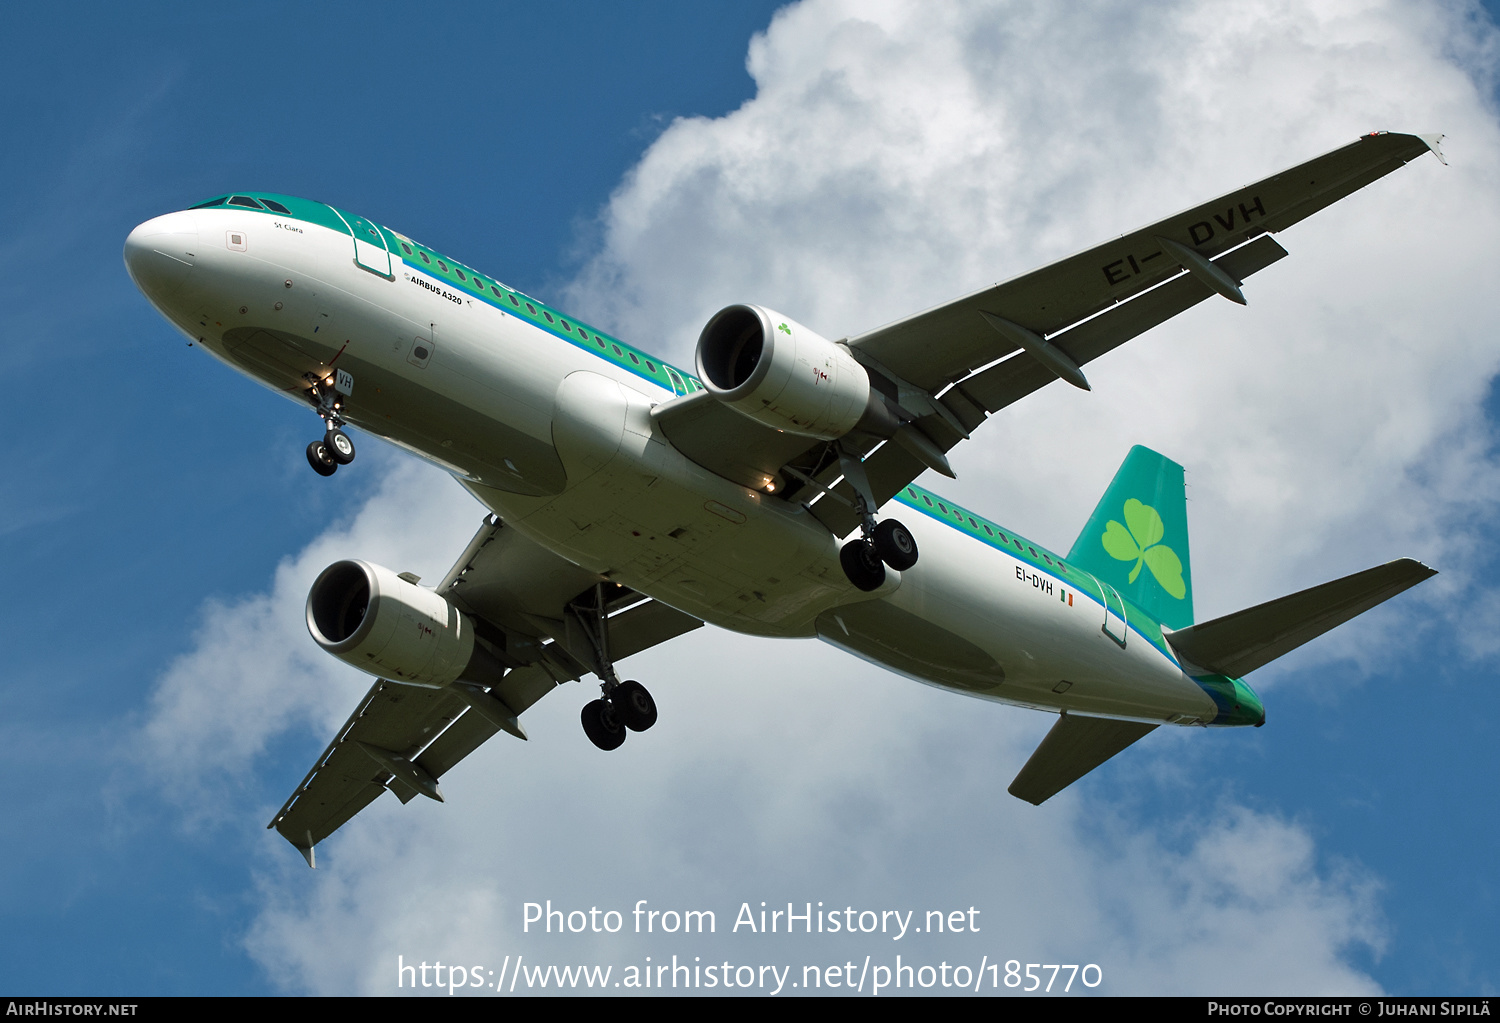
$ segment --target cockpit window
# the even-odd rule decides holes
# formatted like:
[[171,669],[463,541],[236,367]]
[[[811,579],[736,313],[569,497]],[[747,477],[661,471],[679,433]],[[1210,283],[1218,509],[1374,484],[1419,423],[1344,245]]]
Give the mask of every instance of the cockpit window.
[[270,210],[286,215],[291,215],[291,211],[287,207],[280,203],[270,199],[262,198],[260,201]]
[[208,208],[223,205],[227,197],[222,196],[215,199],[190,207],[192,209]]
[[250,197],[237,195],[232,197],[227,204],[254,209],[262,209],[263,207],[254,199]]

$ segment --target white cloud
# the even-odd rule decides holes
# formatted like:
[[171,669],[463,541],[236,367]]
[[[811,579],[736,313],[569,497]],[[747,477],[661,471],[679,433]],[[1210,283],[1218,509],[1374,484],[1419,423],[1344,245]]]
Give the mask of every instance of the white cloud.
[[[1497,491],[1480,402],[1500,360],[1486,299],[1497,224],[1497,125],[1475,82],[1494,33],[1479,35],[1462,7],[1397,3],[1094,5],[828,2],[789,7],[750,46],[757,96],[727,117],[677,121],[650,149],[604,211],[604,246],[572,290],[572,304],[627,336],[685,360],[702,322],[731,301],[763,301],[837,338],[1009,276],[1341,144],[1372,127],[1449,133],[1450,168],[1427,157],[1281,236],[1292,257],[1249,282],[1247,310],[1214,301],[1090,367],[1091,395],[1053,387],[998,418],[958,454],[956,495],[1064,549],[1131,442],[1151,443],[1189,466],[1200,614],[1214,614],[1405,553],[1446,564],[1472,548],[1475,516]],[[814,644],[754,641],[702,631],[630,665],[658,694],[664,722],[608,759],[587,746],[577,727],[578,686],[549,698],[528,715],[531,744],[496,740],[443,780],[448,804],[378,802],[320,850],[325,869],[312,876],[271,836],[250,950],[280,985],[323,992],[392,991],[397,957],[496,966],[507,955],[606,963],[677,954],[799,964],[856,955],[1101,963],[1109,991],[1372,991],[1350,953],[1379,950],[1385,937],[1372,881],[1321,859],[1306,827],[1184,786],[1180,819],[1137,819],[1070,790],[1038,810],[1011,799],[1003,789],[1051,721],[918,687]],[[281,567],[271,594],[209,611],[200,642],[164,679],[146,736],[186,767],[230,778],[288,727],[330,731],[360,690],[305,641],[299,607],[314,572],[339,556],[364,556],[439,576],[477,518],[467,500],[428,486],[425,470],[398,468],[360,514]],[[520,903],[548,899],[569,907],[667,905],[732,913],[741,901],[818,901],[880,909],[983,908],[986,932],[904,945],[718,935],[711,943],[520,934]],[[1149,765],[1154,750],[1212,743],[1214,734],[1156,735],[1126,756]]]

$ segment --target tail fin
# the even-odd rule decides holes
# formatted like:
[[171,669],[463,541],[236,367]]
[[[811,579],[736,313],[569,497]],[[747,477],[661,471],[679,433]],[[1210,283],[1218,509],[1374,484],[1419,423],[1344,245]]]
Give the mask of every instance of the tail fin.
[[1132,448],[1069,553],[1068,562],[1085,569],[1171,629],[1183,629],[1193,624],[1192,593],[1185,497],[1185,478],[1182,466],[1141,445]]

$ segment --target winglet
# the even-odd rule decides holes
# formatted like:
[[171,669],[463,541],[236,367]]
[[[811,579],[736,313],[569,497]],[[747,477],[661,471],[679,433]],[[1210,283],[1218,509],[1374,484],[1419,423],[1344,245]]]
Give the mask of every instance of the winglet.
[[311,869],[316,869],[315,858],[315,844],[312,839],[311,832],[306,832],[307,844],[305,847],[301,846],[294,846],[301,853]]
[[1427,134],[1415,136],[1426,144],[1443,165],[1448,165],[1448,162],[1444,156],[1440,148],[1439,143],[1445,136],[1442,134]]

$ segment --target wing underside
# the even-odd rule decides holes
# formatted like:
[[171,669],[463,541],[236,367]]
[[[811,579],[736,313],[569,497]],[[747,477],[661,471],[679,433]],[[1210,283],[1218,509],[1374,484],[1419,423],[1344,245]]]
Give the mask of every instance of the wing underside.
[[476,627],[507,670],[489,686],[461,682],[438,689],[377,680],[270,824],[313,864],[313,848],[388,789],[404,804],[419,794],[442,800],[438,779],[500,730],[525,739],[518,717],[558,685],[598,669],[597,653],[569,627],[569,610],[581,593],[596,591],[607,594],[609,656],[617,661],[702,626],[701,620],[609,583],[551,554],[490,517],[437,589],[475,619]]
[[[1242,303],[1241,282],[1288,254],[1270,237],[1436,147],[1436,138],[1377,132],[1327,154],[1057,262],[935,308],[845,340],[879,391],[910,416],[910,422],[939,452],[947,453],[994,413],[1060,378],[1087,385],[1080,368],[1142,333],[1217,294]],[[660,405],[652,414],[669,440],[689,458],[724,477],[759,490],[765,479],[787,479],[782,498],[814,502],[813,512],[838,536],[858,526],[853,487],[845,481],[832,443],[811,443],[752,422],[703,391]],[[860,450],[876,503],[884,503],[935,463],[915,449],[908,432],[905,444],[848,436],[840,442]],[[826,489],[835,498],[815,500]]]

